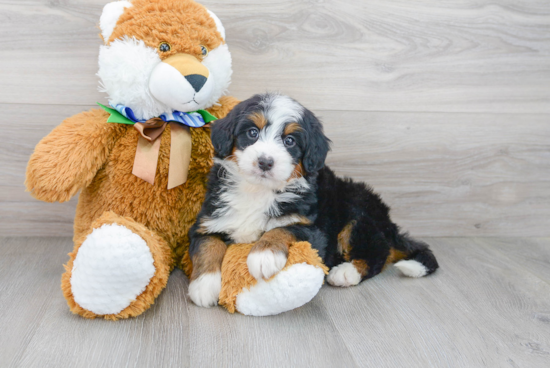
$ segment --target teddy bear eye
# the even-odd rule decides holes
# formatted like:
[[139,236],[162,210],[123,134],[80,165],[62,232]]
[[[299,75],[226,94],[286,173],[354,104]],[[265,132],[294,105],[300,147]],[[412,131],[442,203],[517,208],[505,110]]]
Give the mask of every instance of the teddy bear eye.
[[200,48],[201,46],[201,53],[203,57],[207,56],[208,52],[209,52],[207,48],[205,46],[201,45]]
[[167,42],[162,42],[161,44],[160,42],[158,49],[162,52],[167,52],[171,50],[171,45]]

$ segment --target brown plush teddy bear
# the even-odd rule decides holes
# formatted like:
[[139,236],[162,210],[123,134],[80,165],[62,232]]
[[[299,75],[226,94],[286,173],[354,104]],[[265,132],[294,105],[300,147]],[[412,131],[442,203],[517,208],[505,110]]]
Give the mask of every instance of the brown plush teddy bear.
[[[203,126],[197,113],[188,115],[184,113],[204,109],[217,118],[225,116],[238,101],[224,95],[230,83],[231,61],[222,24],[214,14],[193,1],[163,0],[114,1],[106,5],[100,19],[101,36],[106,44],[100,48],[98,73],[103,91],[107,92],[112,110],[94,109],[68,118],[37,145],[28,165],[26,186],[35,198],[50,202],[68,200],[81,189],[74,226],[74,248],[62,279],[62,288],[72,311],[86,317],[101,315],[114,319],[138,315],[150,306],[166,284],[171,268],[179,266],[188,245],[187,232],[201,206],[206,188],[206,176],[212,164],[213,149],[210,140],[210,129]],[[177,166],[189,167],[182,174]],[[124,123],[107,121],[121,119]],[[174,139],[176,131],[179,141]]]
[[[212,165],[213,150],[207,123],[228,113],[239,101],[224,95],[230,83],[231,59],[225,40],[225,31],[219,19],[204,7],[190,0],[135,0],[113,2],[106,5],[100,19],[101,35],[105,44],[100,47],[98,75],[101,81],[101,89],[108,94],[110,107],[104,106],[69,117],[38,144],[28,163],[26,185],[34,197],[49,202],[65,202],[81,190],[74,225],[74,247],[62,279],[62,289],[72,312],[88,318],[102,317],[113,320],[139,315],[148,308],[166,285],[170,272],[175,266],[183,268],[193,281],[191,261],[188,256],[188,230],[195,220],[205,195],[207,175]],[[230,247],[224,267],[224,284],[221,303],[232,312],[236,306],[246,314],[266,315],[292,309],[309,301],[321,287],[326,269],[308,243],[296,247],[276,282],[263,282],[263,287],[250,278],[245,263],[240,262],[251,245]],[[291,283],[296,287],[289,289],[287,279],[299,274],[307,278],[309,283]],[[272,288],[284,289],[277,299],[273,299]]]

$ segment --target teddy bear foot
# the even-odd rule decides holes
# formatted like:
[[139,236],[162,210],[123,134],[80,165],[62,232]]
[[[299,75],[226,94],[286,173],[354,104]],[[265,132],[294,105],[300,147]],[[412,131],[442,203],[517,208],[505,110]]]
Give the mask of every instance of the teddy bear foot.
[[154,261],[147,245],[142,238],[125,227],[117,224],[105,224],[88,236],[80,248],[74,262],[71,280],[71,287],[75,302],[84,308],[98,315],[117,314],[125,308],[143,292],[155,273]]
[[95,227],[82,243],[71,255],[71,260],[66,267],[67,271],[63,277],[62,286],[72,311],[85,317],[92,318],[100,316],[110,319],[126,318],[140,314],[149,307],[166,284],[169,271],[169,254],[167,246],[163,247],[152,233],[143,226],[129,219],[123,218],[111,213],[106,216],[115,218]]
[[281,271],[268,281],[258,280],[257,284],[249,288],[242,291],[236,298],[236,309],[244,315],[265,316],[277,314],[297,308],[307,303],[313,299],[323,284],[325,273],[322,268],[310,265],[306,263],[299,263],[286,268]]

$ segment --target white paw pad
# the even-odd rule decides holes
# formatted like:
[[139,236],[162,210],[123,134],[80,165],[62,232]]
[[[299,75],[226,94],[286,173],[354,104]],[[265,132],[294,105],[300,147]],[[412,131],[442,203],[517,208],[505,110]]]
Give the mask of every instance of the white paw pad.
[[250,274],[258,280],[263,278],[268,279],[280,271],[286,265],[287,259],[286,255],[281,252],[274,252],[270,250],[263,250],[265,251],[252,252],[248,255],[247,264]]
[[136,299],[145,289],[155,273],[154,261],[148,246],[142,238],[125,227],[117,224],[106,224],[92,231],[80,247],[74,261],[70,283],[75,302],[82,307],[98,315],[115,314],[120,312]]
[[361,275],[353,264],[349,262],[345,262],[331,269],[327,277],[328,283],[334,286],[346,287],[351,286],[357,285],[361,280]]
[[189,286],[189,295],[192,301],[197,305],[203,307],[212,307],[218,305],[219,295],[221,288],[221,272],[218,272],[212,273],[207,273],[200,276],[195,280],[192,281]]
[[416,278],[425,276],[427,274],[427,270],[425,266],[421,263],[415,260],[403,260],[395,263],[395,267],[399,269],[405,276]]

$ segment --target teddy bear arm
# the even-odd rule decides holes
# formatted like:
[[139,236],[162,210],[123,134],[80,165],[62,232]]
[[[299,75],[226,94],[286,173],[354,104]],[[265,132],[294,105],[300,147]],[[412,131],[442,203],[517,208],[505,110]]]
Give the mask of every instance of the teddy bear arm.
[[324,265],[316,250],[307,242],[295,242],[290,246],[286,265],[281,271],[268,280],[256,280],[249,272],[246,260],[254,244],[236,244],[229,246],[223,260],[222,267],[222,289],[219,296],[219,303],[231,313],[238,311],[243,314],[261,316],[277,314],[296,308],[307,303],[316,295],[323,283],[324,277],[328,272],[328,268]]
[[103,166],[116,140],[128,128],[119,124],[113,124],[107,123],[108,115],[104,110],[94,109],[72,116],[64,121],[38,143],[30,159],[27,167],[25,184],[27,189],[35,198],[49,202],[62,202],[67,201],[81,189],[89,185],[99,169]]

